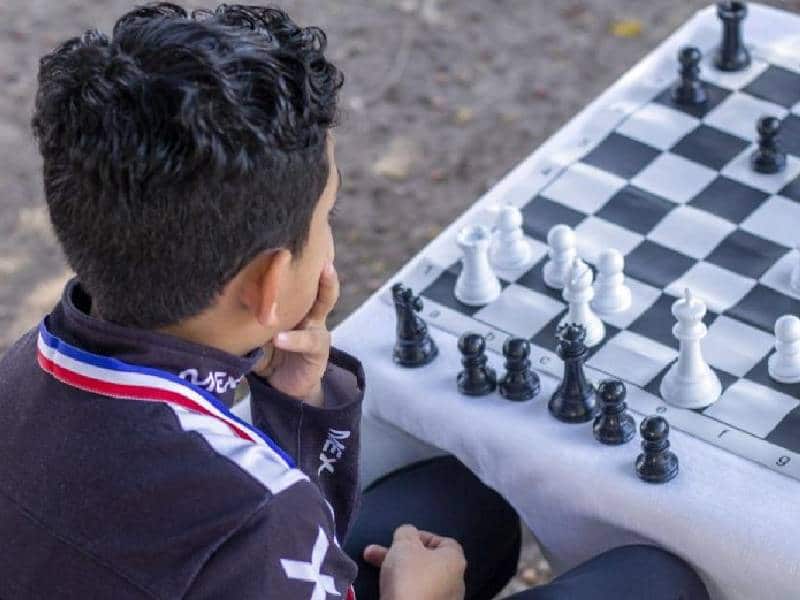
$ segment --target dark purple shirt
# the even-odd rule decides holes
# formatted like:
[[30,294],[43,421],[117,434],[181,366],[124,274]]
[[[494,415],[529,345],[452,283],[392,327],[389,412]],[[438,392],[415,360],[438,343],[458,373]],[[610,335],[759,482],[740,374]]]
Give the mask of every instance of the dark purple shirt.
[[313,597],[346,600],[357,569],[338,545],[349,525],[358,499],[359,424],[364,383],[363,370],[356,359],[333,348],[324,380],[325,405],[319,409],[276,390],[264,380],[249,373],[260,352],[241,357],[158,333],[115,325],[88,315],[91,299],[73,279],[46,322],[49,332],[65,343],[88,352],[179,376],[231,406],[236,385],[245,376],[250,386],[252,424],[272,439],[296,464],[296,470],[277,462],[255,445],[215,428],[209,417],[175,409],[171,404],[124,399],[85,391],[56,379],[37,363],[38,329],[23,336],[0,361],[0,562],[0,599],[170,598],[305,599]]

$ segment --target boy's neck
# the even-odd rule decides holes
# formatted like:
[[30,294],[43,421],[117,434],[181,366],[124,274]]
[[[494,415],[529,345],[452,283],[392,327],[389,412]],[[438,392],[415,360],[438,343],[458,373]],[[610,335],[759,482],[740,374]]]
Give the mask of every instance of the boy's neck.
[[[232,333],[237,329],[228,322],[224,322],[211,310],[178,323],[156,328],[155,331],[162,333],[197,344],[214,348],[238,356],[242,356],[253,350],[253,347],[244,347],[240,340],[240,337]],[[102,314],[93,301],[90,308],[90,316],[103,320]]]

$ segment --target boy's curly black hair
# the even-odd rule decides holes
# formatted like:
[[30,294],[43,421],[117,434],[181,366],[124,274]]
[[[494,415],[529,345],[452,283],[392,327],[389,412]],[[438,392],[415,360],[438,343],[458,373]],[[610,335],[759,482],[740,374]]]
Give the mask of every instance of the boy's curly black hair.
[[298,254],[306,243],[311,217],[328,178],[327,130],[333,126],[342,75],[325,57],[326,35],[318,28],[299,28],[283,11],[273,8],[222,4],[217,9],[188,12],[175,4],[161,3],[136,8],[116,21],[111,38],[93,29],[69,40],[41,59],[32,125],[43,159],[44,191],[54,229],[69,262],[107,320],[148,329],[175,323],[207,308],[230,279],[260,251],[286,247]]

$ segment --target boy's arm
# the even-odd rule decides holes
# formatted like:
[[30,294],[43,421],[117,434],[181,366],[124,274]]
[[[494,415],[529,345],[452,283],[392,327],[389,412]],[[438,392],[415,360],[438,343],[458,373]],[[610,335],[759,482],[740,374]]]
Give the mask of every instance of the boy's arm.
[[187,590],[186,597],[195,600],[230,598],[241,600],[272,598],[292,599],[309,598],[315,585],[321,585],[328,597],[348,598],[348,590],[355,578],[356,566],[338,546],[333,533],[333,522],[329,511],[312,484],[302,481],[267,501],[240,527],[213,552],[197,574]]
[[336,514],[338,534],[343,538],[354,512],[359,493],[358,478],[359,428],[364,386],[364,371],[356,359],[331,347],[331,335],[327,328],[326,319],[339,297],[339,280],[332,263],[328,263],[320,274],[317,298],[303,321],[293,330],[279,333],[265,347],[265,358],[248,377],[251,391],[251,413],[254,424],[267,433],[295,459],[299,468],[318,484]]
[[354,357],[332,347],[322,383],[324,400],[322,407],[316,407],[279,391],[263,378],[253,374],[248,377],[251,393],[251,414],[254,425],[269,435],[295,459],[297,466],[317,484],[335,511],[337,534],[343,539],[348,528],[359,497],[359,468],[360,424],[364,385],[363,368]]

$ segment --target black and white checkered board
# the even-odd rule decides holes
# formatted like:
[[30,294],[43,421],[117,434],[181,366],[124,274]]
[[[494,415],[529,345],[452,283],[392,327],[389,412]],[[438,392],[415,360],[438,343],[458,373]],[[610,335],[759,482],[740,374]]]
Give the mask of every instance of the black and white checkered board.
[[[499,300],[479,309],[460,304],[452,294],[460,263],[422,256],[404,281],[425,298],[424,316],[428,323],[457,335],[470,329],[489,335],[490,348],[498,353],[506,336],[523,336],[533,340],[535,367],[560,378],[561,362],[553,353],[555,328],[567,309],[560,293],[545,287],[541,271],[546,259],[546,235],[551,227],[561,222],[575,228],[579,254],[591,264],[600,250],[611,246],[624,253],[626,280],[634,295],[632,309],[606,320],[607,336],[586,362],[592,378],[617,377],[628,383],[630,408],[641,414],[665,413],[674,427],[800,480],[800,385],[781,385],[767,375],[767,358],[773,352],[775,320],[783,314],[800,315],[800,298],[787,287],[793,262],[800,260],[795,246],[800,239],[800,62],[796,69],[774,64],[755,50],[753,66],[743,73],[721,74],[704,61],[703,72],[710,98],[707,106],[686,108],[672,104],[666,78],[643,102],[629,103],[602,139],[574,139],[578,158],[548,173],[545,167],[539,174],[546,181],[527,190],[527,199],[517,202],[524,214],[524,230],[535,250],[535,263],[524,271],[502,274],[503,290]],[[660,379],[678,354],[670,306],[687,286],[708,304],[708,334],[703,343],[703,354],[718,374],[724,390],[720,400],[705,410],[693,411],[668,407],[658,396]],[[786,171],[777,175],[756,175],[749,166],[758,116],[771,115],[782,118],[782,143],[788,154]]]

